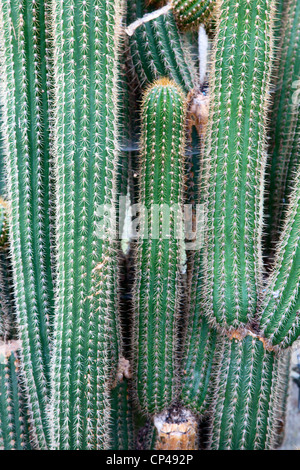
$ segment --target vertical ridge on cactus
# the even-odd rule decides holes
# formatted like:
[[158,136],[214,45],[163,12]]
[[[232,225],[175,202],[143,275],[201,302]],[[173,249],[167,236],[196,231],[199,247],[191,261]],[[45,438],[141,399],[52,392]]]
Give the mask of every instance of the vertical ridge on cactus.
[[7,191],[10,205],[9,216],[10,240],[17,319],[20,339],[22,343],[20,357],[23,378],[27,396],[33,437],[39,447],[45,448],[47,444],[46,413],[49,394],[49,339],[53,291],[50,264],[49,223],[48,214],[50,202],[48,196],[49,146],[48,123],[47,70],[45,44],[44,39],[48,33],[45,21],[45,10],[48,6],[48,2],[23,0],[0,1],[1,82],[1,94],[3,103],[2,116],[2,129],[7,177]]
[[278,50],[277,69],[275,84],[274,101],[270,117],[274,123],[272,127],[270,150],[271,159],[269,195],[268,200],[268,242],[273,249],[274,243],[278,241],[280,228],[283,218],[284,210],[289,198],[293,176],[299,159],[300,127],[299,98],[297,100],[297,83],[300,89],[300,53],[299,49],[300,33],[300,0],[290,0],[285,3],[283,17],[281,21],[280,36],[278,40]]
[[206,141],[204,164],[204,182],[203,189],[206,193],[207,209],[207,234],[204,256],[204,269],[203,308],[213,324],[232,327],[237,327],[242,323],[247,323],[256,310],[257,294],[261,287],[262,279],[262,267],[261,244],[263,186],[266,155],[265,132],[272,53],[272,31],[274,8],[274,2],[267,0],[248,0],[246,5],[231,0],[223,0],[218,4],[216,36],[214,42],[213,64],[211,72],[210,93],[210,111]]
[[113,224],[116,208],[117,177],[119,160],[118,141],[118,72],[121,19],[123,4],[121,0],[94,0],[89,2],[74,0],[67,2],[57,0],[53,2],[55,91],[54,150],[55,154],[57,205],[56,229],[57,263],[57,277],[55,335],[52,368],[52,405],[51,409],[52,447],[56,449],[106,449],[110,447],[110,422],[111,410],[110,389],[117,373],[119,342],[119,332],[117,314],[117,249]]
[[[139,238],[136,249],[136,277],[134,289],[134,306],[135,312],[133,338],[133,372],[138,403],[143,412],[150,414],[161,412],[172,403],[178,392],[178,320],[180,296],[180,265],[183,240],[179,239],[182,227],[181,214],[183,198],[183,180],[185,133],[185,106],[183,94],[176,84],[166,79],[161,79],[153,84],[145,94],[142,107],[142,121],[140,163],[140,196],[141,212]],[[161,210],[155,217],[155,207]]]
[[[140,25],[129,39],[130,50],[133,65],[141,87],[158,79],[166,76],[173,80],[186,91],[192,89],[197,83],[197,74],[189,51],[187,47],[183,42],[176,25],[172,11],[167,13]],[[137,0],[136,4],[131,5],[128,21],[133,21],[138,17],[143,16],[145,10],[143,0]]]
[[298,170],[294,180],[294,187],[286,213],[285,218],[285,222],[277,248],[276,252],[276,256],[273,269],[270,275],[258,314],[260,321],[260,327],[264,335],[275,345],[280,344],[285,347],[290,346],[298,337],[300,333],[300,291],[299,287],[300,279],[300,246],[299,242],[300,230],[300,167],[298,163]]
[[16,350],[13,342],[6,344],[0,342],[0,450],[30,450],[30,444],[29,430],[27,424],[26,408],[20,388],[19,363]]

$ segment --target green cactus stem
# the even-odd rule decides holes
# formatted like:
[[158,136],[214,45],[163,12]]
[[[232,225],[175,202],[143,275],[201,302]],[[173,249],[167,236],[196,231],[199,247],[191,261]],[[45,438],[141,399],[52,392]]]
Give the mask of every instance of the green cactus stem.
[[298,337],[300,333],[300,291],[299,287],[300,279],[300,246],[299,242],[300,234],[300,167],[298,163],[298,170],[294,182],[294,189],[285,216],[285,222],[277,248],[274,266],[265,289],[263,293],[260,308],[258,315],[260,319],[260,328],[264,336],[274,345],[280,344],[283,347],[290,346]]
[[[178,393],[178,367],[177,363],[178,349],[178,325],[180,294],[180,266],[183,240],[180,238],[181,216],[172,209],[176,207],[181,208],[183,201],[183,177],[185,146],[185,120],[186,112],[183,94],[176,84],[166,79],[160,79],[145,93],[142,109],[142,120],[140,166],[140,196],[141,212],[139,238],[136,249],[136,277],[134,291],[134,307],[135,311],[133,339],[133,375],[138,402],[142,411],[147,414],[159,413],[170,405]],[[166,214],[162,212],[155,217],[155,205],[163,210],[170,208],[170,217],[168,221]]]
[[202,190],[206,192],[205,199],[207,206],[207,236],[204,245],[204,282],[202,300],[203,310],[213,324],[223,327],[237,327],[242,323],[246,324],[256,310],[257,292],[261,289],[262,279],[262,267],[261,244],[263,187],[266,155],[265,132],[272,54],[272,28],[275,2],[267,0],[249,0],[246,4],[230,0],[224,0],[219,3],[216,35],[214,43],[213,61],[210,85],[210,112],[205,145],[204,172],[204,182]]
[[261,450],[274,448],[277,437],[279,412],[278,405],[282,391],[279,385],[281,380],[278,373],[280,360],[276,355],[274,351],[265,349],[265,344],[262,339],[252,334],[243,337],[228,338],[218,344],[213,380],[214,396],[211,412],[212,419],[210,441],[209,448],[215,450]]
[[10,206],[9,217],[10,242],[17,322],[21,343],[20,358],[22,374],[28,400],[32,436],[38,448],[46,448],[48,439],[46,420],[46,412],[48,404],[50,372],[49,368],[50,356],[49,339],[51,328],[53,289],[50,263],[49,208],[49,125],[47,85],[47,60],[48,52],[45,39],[48,34],[46,18],[49,6],[48,2],[23,0],[2,0],[0,4],[1,80],[2,116],[2,130],[7,176],[7,192]]
[[15,336],[16,330],[15,320],[14,315],[14,303],[12,283],[12,273],[11,266],[8,254],[8,250],[0,249],[0,340],[7,341],[11,339]]
[[187,331],[185,349],[183,355],[182,371],[183,371],[182,381],[181,400],[184,406],[198,414],[202,414],[208,410],[211,387],[211,374],[215,351],[219,336],[215,330],[210,328],[206,320],[196,307],[199,303],[193,297],[197,295],[194,283],[197,274],[196,269],[193,276],[194,280],[191,291],[191,304],[194,308],[189,311],[190,318]]
[[[116,236],[112,222],[115,218],[119,157],[118,114],[119,55],[123,4],[121,0],[68,1],[57,0],[53,3],[55,95],[54,150],[55,154],[57,209],[56,225],[57,269],[56,313],[52,370],[52,402],[51,407],[52,449],[109,449],[111,444],[111,389],[117,372],[119,344],[117,277],[117,267],[118,257]],[[104,205],[104,215],[100,212]]]
[[17,351],[20,345],[15,341],[8,343],[2,343],[0,342],[0,450],[30,450],[30,441],[26,411],[26,406],[22,395],[20,383],[19,363]]
[[112,431],[112,435],[110,447],[113,450],[134,450],[134,425],[133,410],[131,400],[129,384],[127,379],[123,379],[121,383],[118,383],[116,387],[112,391],[112,400],[111,404],[112,410],[111,427]]
[[283,443],[285,435],[286,427],[286,421],[290,386],[291,376],[291,350],[287,349],[281,353],[280,357],[280,361],[278,373],[279,378],[280,378],[278,386],[280,386],[282,392],[279,397],[278,406],[279,411],[278,418],[278,429],[276,433],[276,437],[275,446],[277,449]]
[[[164,77],[168,77],[173,80],[187,92],[192,89],[197,85],[197,72],[194,66],[191,54],[180,35],[174,19],[173,13],[170,11],[150,21],[140,24],[129,38],[130,52],[133,66],[141,88],[157,79]],[[137,0],[129,9],[128,20],[128,24],[137,19],[142,17],[145,11],[143,0]]]
[[285,5],[280,30],[280,40],[277,38],[278,48],[278,59],[277,59],[274,101],[270,118],[274,124],[272,128],[270,149],[271,161],[268,206],[268,236],[267,245],[274,249],[275,244],[278,240],[285,210],[291,191],[291,185],[296,166],[299,161],[300,135],[300,115],[299,111],[300,95],[300,53],[299,49],[300,33],[300,0],[288,0]]
[[183,29],[188,29],[197,27],[201,24],[205,24],[211,19],[211,15],[213,11],[216,6],[216,0],[171,0],[172,9],[174,13],[178,26]]

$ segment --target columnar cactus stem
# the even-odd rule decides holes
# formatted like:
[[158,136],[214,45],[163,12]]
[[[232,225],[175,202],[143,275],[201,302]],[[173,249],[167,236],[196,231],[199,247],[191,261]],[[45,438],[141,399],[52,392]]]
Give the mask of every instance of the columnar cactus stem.
[[278,375],[278,369],[280,361],[275,352],[265,349],[263,341],[254,335],[248,335],[242,339],[225,339],[219,342],[214,367],[214,397],[211,412],[212,419],[210,443],[210,449],[253,450],[261,450],[273,447],[278,429],[278,405],[281,392],[279,385],[280,379]]
[[[146,93],[143,100],[142,117],[140,180],[140,191],[141,217],[139,239],[136,250],[136,279],[134,291],[135,313],[133,347],[133,367],[136,391],[140,408],[147,414],[159,413],[171,404],[178,394],[178,320],[180,296],[180,265],[183,240],[179,239],[182,226],[180,211],[183,200],[184,139],[185,129],[185,105],[182,93],[175,83],[163,78],[152,86]],[[162,211],[155,218],[155,207]],[[167,221],[168,210],[170,210],[170,217]]]
[[262,263],[261,248],[263,185],[266,154],[265,131],[272,53],[272,31],[274,2],[269,0],[247,0],[247,5],[233,0],[224,0],[219,3],[216,36],[214,44],[213,62],[210,87],[210,111],[207,135],[204,168],[207,209],[207,234],[204,253],[204,269],[203,308],[213,324],[230,327],[237,327],[242,323],[247,323],[255,311],[257,300],[257,291],[261,289],[262,277]]
[[216,6],[216,0],[171,0],[172,7],[178,26],[182,28],[186,29],[199,26],[199,24],[205,24],[211,16],[212,12]]
[[[192,57],[186,45],[185,46],[177,28],[172,11],[168,13],[150,21],[140,25],[129,39],[132,62],[141,87],[152,82],[156,79],[166,76],[178,83],[186,91],[192,89],[197,83],[197,74],[196,69],[193,65]],[[128,20],[130,22],[143,15],[145,11],[143,4],[143,0],[138,0],[131,8]]]
[[116,450],[130,450],[134,449],[134,420],[129,385],[127,380],[123,378],[123,381],[114,388],[112,392],[112,416],[111,421],[112,437],[112,441],[110,445],[111,449]]
[[[111,412],[110,391],[117,372],[118,358],[117,291],[117,253],[113,222],[116,206],[118,159],[118,72],[122,0],[95,0],[88,2],[77,0],[55,0],[53,4],[55,91],[54,151],[55,155],[57,203],[56,233],[58,279],[57,284],[55,335],[52,368],[52,411],[51,415],[52,447],[56,449],[108,449],[111,443],[110,420]],[[104,206],[103,225],[100,211]]]
[[12,338],[15,331],[14,312],[14,303],[12,287],[12,275],[11,266],[8,254],[8,249],[0,249],[0,340],[6,341]]
[[280,41],[278,41],[279,54],[275,96],[273,107],[271,114],[271,119],[274,124],[272,128],[270,152],[271,156],[270,183],[269,191],[268,235],[273,248],[278,238],[285,206],[290,195],[292,178],[299,160],[300,136],[300,115],[299,111],[300,97],[296,88],[300,89],[300,53],[299,49],[300,33],[300,0],[289,0],[284,7],[284,14],[280,31]]
[[276,252],[276,256],[273,269],[270,275],[264,294],[258,314],[260,321],[260,328],[264,335],[275,345],[279,344],[284,347],[290,346],[298,337],[300,333],[300,291],[299,287],[300,279],[300,245],[299,241],[300,237],[300,167],[298,163],[298,170],[295,179],[295,183],[286,215],[285,223]]
[[47,446],[46,411],[48,403],[49,363],[49,340],[53,291],[50,264],[49,217],[49,195],[48,184],[49,162],[48,106],[47,85],[47,51],[45,47],[45,38],[48,34],[45,18],[48,3],[40,0],[2,0],[0,4],[1,81],[1,92],[3,104],[2,129],[7,176],[7,189],[10,207],[9,216],[11,251],[17,319],[21,346],[20,354],[21,366],[28,402],[33,438],[41,449]]
[[0,342],[0,450],[26,450],[30,449],[28,428],[27,424],[26,407],[20,389],[19,362],[17,356],[17,350],[19,346],[16,341],[8,344]]
[[[215,330],[210,328],[204,316],[198,311],[192,309],[189,313],[191,317],[188,327],[186,338],[185,350],[183,355],[184,359],[182,366],[183,374],[182,383],[181,400],[184,406],[198,414],[202,414],[208,410],[210,389],[211,385],[210,379],[212,370],[214,355],[219,336]],[[191,296],[195,295],[193,285]],[[195,302],[191,304],[195,306],[199,304]],[[196,271],[193,275],[193,279],[196,275]]]

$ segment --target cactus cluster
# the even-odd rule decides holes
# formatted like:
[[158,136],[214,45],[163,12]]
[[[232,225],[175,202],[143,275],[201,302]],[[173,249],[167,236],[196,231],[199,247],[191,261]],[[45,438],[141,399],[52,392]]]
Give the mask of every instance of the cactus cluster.
[[[0,0],[0,449],[106,450],[163,449],[274,449],[282,440],[289,380],[290,348],[300,336],[300,159],[300,92],[300,1],[252,0],[173,0],[169,2],[136,0]],[[121,239],[130,226],[132,234],[126,246]]]

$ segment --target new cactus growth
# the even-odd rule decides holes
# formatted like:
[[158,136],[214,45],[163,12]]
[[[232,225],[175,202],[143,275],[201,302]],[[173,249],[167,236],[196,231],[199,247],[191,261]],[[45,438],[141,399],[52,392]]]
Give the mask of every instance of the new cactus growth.
[[138,404],[145,413],[156,414],[170,406],[178,394],[178,323],[180,296],[180,276],[181,246],[183,241],[180,237],[181,214],[183,199],[183,177],[185,145],[185,111],[184,96],[176,84],[166,79],[161,79],[148,89],[143,99],[140,164],[140,191],[141,217],[139,239],[136,249],[136,279],[134,291],[134,299],[135,317],[133,345],[133,370]]

